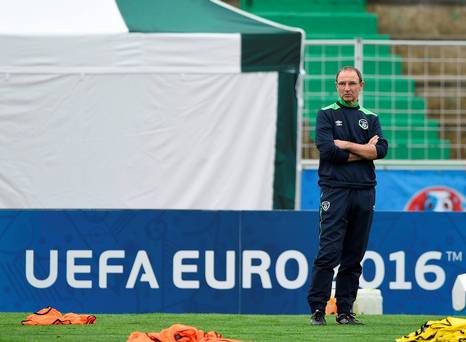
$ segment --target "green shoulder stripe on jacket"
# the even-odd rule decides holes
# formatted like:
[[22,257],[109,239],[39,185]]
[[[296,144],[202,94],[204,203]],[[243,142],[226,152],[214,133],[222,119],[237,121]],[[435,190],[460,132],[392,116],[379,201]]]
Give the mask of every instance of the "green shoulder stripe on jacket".
[[325,107],[321,108],[321,110],[333,109],[336,110],[341,108],[336,104],[338,103],[334,103],[330,105]]
[[372,115],[376,116],[378,115],[374,113],[363,107],[360,107],[360,109],[364,114],[368,115]]

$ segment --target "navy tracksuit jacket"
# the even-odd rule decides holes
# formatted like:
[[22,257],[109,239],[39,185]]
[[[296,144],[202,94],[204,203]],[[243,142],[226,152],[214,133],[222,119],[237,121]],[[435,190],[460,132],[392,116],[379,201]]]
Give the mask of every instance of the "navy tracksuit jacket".
[[316,134],[316,144],[320,154],[319,171],[319,184],[321,188],[320,233],[319,251],[314,262],[311,286],[308,293],[308,301],[312,312],[318,309],[324,312],[327,301],[330,297],[334,268],[340,264],[336,280],[336,296],[338,313],[351,313],[359,285],[359,278],[362,271],[361,262],[367,247],[375,200],[375,189],[376,179],[373,161],[367,160],[348,162],[349,152],[338,148],[334,143],[334,139],[349,141],[364,145],[375,135],[380,136],[376,146],[377,159],[385,157],[389,146],[383,135],[377,115],[359,106],[349,107],[341,100],[320,110],[317,115]]

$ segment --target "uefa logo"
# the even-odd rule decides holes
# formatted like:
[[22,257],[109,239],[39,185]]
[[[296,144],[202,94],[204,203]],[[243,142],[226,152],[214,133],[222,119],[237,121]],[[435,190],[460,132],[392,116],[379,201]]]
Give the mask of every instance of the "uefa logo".
[[464,196],[460,193],[451,188],[444,186],[435,186],[423,189],[411,197],[405,207],[405,211],[425,211],[448,212],[460,212],[465,211],[466,203]]

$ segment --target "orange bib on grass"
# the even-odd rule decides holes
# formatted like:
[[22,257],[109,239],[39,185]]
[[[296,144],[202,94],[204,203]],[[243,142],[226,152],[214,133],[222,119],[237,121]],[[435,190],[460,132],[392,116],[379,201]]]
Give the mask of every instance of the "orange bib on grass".
[[159,332],[154,333],[134,332],[129,336],[127,342],[242,342],[237,340],[223,338],[222,335],[214,331],[208,332],[204,332],[193,327],[180,324],[174,324],[168,328],[164,329]]
[[96,317],[92,315],[69,313],[62,315],[59,311],[52,307],[48,306],[28,316],[25,320],[21,321],[21,325],[57,325],[80,324],[82,325],[87,324],[94,324],[96,320]]

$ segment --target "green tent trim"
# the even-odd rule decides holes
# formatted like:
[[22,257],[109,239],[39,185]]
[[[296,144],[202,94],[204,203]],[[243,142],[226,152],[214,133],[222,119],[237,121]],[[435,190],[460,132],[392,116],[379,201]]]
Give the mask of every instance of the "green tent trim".
[[287,30],[254,16],[231,7],[218,1],[194,0],[159,1],[147,0],[116,0],[121,14],[130,32],[147,33],[241,33],[241,72],[279,72],[277,126],[275,153],[275,169],[273,189],[273,209],[293,209],[295,205],[297,132],[298,115],[296,85],[300,69],[302,41],[304,37],[302,32],[298,30]]

